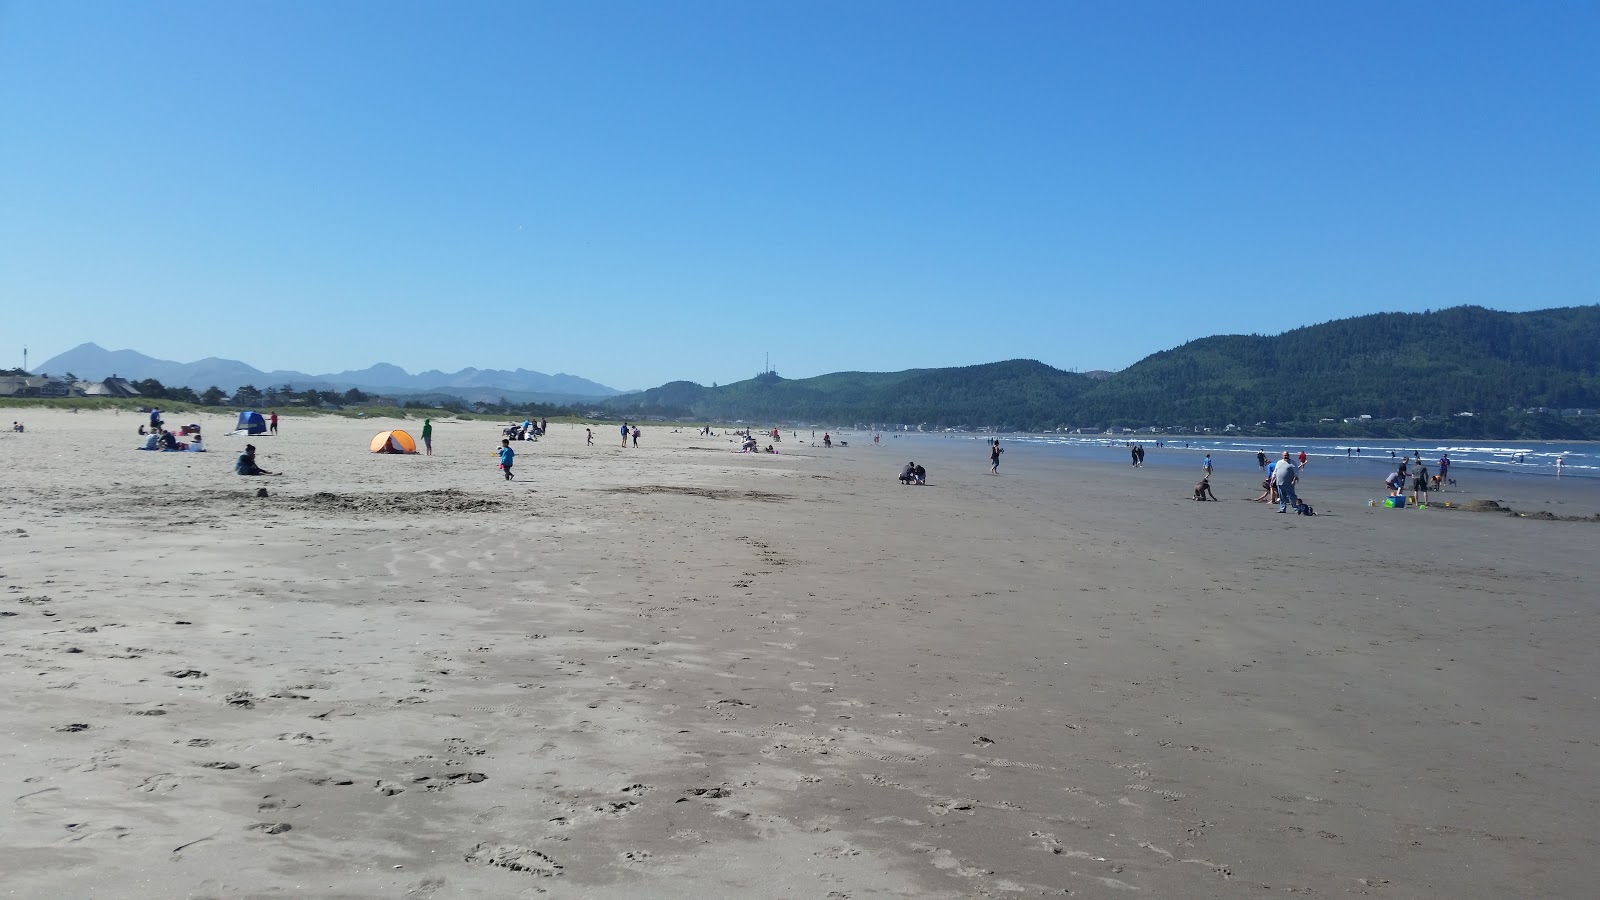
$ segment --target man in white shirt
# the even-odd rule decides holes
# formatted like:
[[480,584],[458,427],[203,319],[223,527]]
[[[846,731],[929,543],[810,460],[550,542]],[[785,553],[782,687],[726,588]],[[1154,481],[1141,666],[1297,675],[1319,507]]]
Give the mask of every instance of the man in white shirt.
[[1294,486],[1297,479],[1297,468],[1291,459],[1288,451],[1284,451],[1281,458],[1275,465],[1273,471],[1273,479],[1277,487],[1280,504],[1279,513],[1286,513],[1290,507],[1298,508],[1298,499],[1296,495]]

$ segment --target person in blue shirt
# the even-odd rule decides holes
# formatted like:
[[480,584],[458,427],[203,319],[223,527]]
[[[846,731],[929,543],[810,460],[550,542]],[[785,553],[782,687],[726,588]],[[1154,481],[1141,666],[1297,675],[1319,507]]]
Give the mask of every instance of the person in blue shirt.
[[511,449],[509,439],[503,439],[498,451],[499,467],[502,471],[506,480],[514,480],[513,467],[515,452]]

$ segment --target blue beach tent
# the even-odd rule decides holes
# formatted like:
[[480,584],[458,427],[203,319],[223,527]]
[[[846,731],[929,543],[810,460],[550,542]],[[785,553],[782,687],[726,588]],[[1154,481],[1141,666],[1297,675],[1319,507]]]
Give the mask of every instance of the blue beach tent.
[[255,411],[242,411],[239,415],[236,430],[246,432],[250,435],[258,435],[266,433],[267,425],[262,415]]

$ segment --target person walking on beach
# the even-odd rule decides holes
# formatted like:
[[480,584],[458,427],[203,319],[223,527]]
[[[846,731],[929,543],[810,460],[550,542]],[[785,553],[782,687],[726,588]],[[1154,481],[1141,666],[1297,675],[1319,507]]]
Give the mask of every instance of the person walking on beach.
[[634,425],[631,431],[632,445],[634,448],[638,448],[638,442],[641,435],[641,431],[637,425]]
[[425,455],[432,456],[432,448],[431,444],[432,430],[431,418],[425,418],[421,431],[421,435],[425,448]]
[[1139,466],[1139,456],[1138,447],[1130,445],[1131,464],[1134,468]]
[[998,475],[998,471],[1001,455],[1004,451],[997,438],[992,441],[990,456],[991,460],[991,474]]
[[279,418],[276,412],[272,411],[269,416],[269,432],[274,436],[278,434],[278,424]]
[[1213,464],[1209,452],[1205,457],[1203,464],[1204,475],[1208,479],[1213,473]]
[[1308,459],[1306,452],[1303,450],[1298,453],[1298,462],[1299,468],[1304,468]]
[[1278,493],[1279,505],[1278,513],[1286,513],[1290,506],[1298,507],[1298,498],[1295,491],[1295,483],[1297,476],[1297,468],[1292,460],[1288,451],[1283,451],[1281,459],[1276,463],[1273,472],[1273,481]]
[[593,446],[593,433],[591,428],[586,427],[586,446]]
[[1263,450],[1258,450],[1257,458],[1259,467],[1264,474],[1267,469],[1267,458]]
[[503,439],[497,453],[499,461],[499,467],[503,472],[504,478],[509,481],[514,479],[513,468],[515,453],[511,447],[509,439]]

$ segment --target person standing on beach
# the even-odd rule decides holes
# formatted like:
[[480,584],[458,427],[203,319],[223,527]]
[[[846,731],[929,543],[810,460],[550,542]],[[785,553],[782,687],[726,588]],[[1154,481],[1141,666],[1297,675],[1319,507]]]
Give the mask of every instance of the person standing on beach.
[[1207,479],[1213,474],[1213,464],[1209,452],[1205,457],[1203,465],[1204,474]]
[[505,480],[514,480],[513,469],[515,452],[510,446],[510,439],[503,439],[497,454],[499,461],[499,467],[503,472]]
[[1412,479],[1412,502],[1414,507],[1418,507],[1427,503],[1428,497],[1429,477],[1426,467],[1419,463]]
[[432,456],[432,448],[431,444],[432,430],[431,418],[425,418],[421,431],[421,435],[425,448],[425,455]]
[[1134,468],[1139,466],[1139,454],[1137,446],[1130,446],[1131,464]]
[[632,445],[634,448],[638,448],[638,442],[641,435],[641,431],[637,425],[634,425],[631,431]]
[[1299,468],[1304,468],[1307,461],[1307,453],[1303,450],[1298,453],[1298,462]]
[[1558,456],[1556,463],[1556,476],[1560,478],[1563,473],[1564,465],[1564,456]]
[[278,435],[278,416],[276,412],[272,411],[269,416],[269,430],[272,435]]
[[629,423],[624,422],[620,428],[620,432],[622,440],[622,445],[625,449],[627,447],[630,430]]
[[1279,513],[1286,513],[1290,506],[1298,507],[1298,500],[1295,490],[1295,482],[1297,478],[1297,468],[1292,460],[1288,451],[1283,451],[1281,459],[1276,463],[1273,472],[1273,479],[1279,498]]
[[1004,451],[997,438],[992,441],[990,456],[991,458],[991,474],[998,475],[998,469],[1001,455]]
[[1257,458],[1258,462],[1258,466],[1264,474],[1267,469],[1267,458],[1263,450],[1258,450]]

